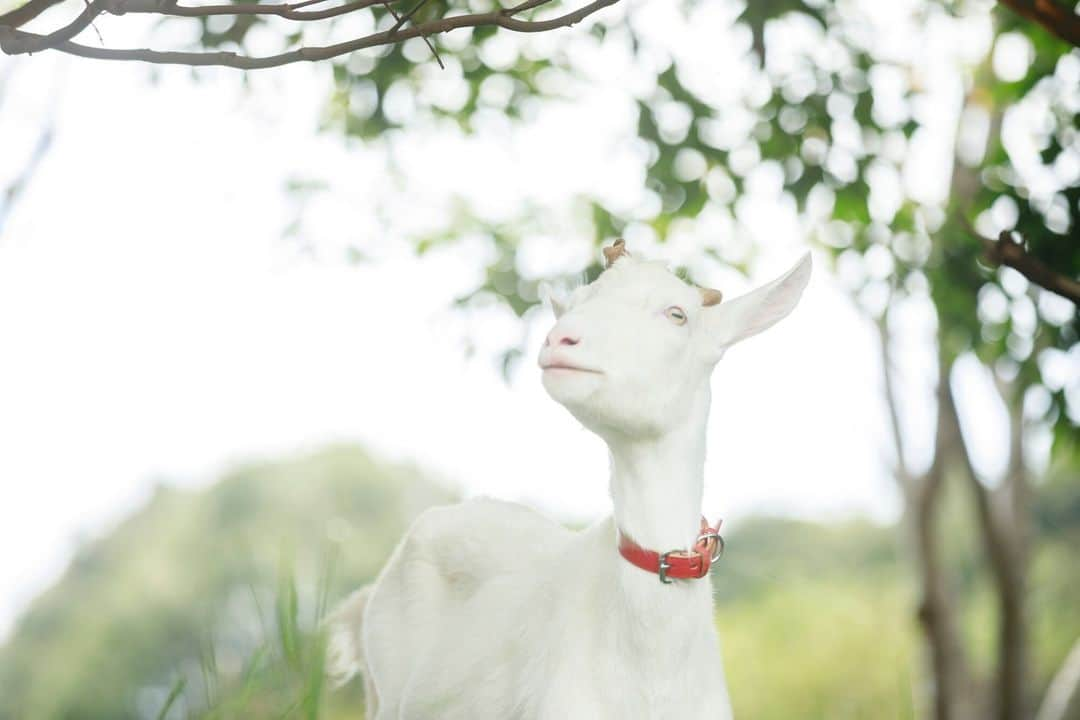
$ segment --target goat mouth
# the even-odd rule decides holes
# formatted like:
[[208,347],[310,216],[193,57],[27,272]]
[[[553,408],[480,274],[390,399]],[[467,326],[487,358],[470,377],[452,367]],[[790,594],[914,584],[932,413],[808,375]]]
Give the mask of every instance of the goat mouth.
[[577,366],[559,362],[556,362],[540,366],[544,372],[555,370],[563,371],[580,372],[596,374],[603,374],[599,370]]

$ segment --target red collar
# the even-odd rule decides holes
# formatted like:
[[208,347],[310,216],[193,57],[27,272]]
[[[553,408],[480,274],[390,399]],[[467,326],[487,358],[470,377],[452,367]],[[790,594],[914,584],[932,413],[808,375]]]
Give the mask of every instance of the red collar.
[[695,579],[705,577],[712,563],[716,561],[723,552],[724,542],[718,531],[722,521],[718,521],[715,528],[709,526],[707,521],[703,516],[699,535],[692,551],[674,550],[662,553],[643,548],[620,529],[618,531],[619,542],[618,547],[620,554],[628,561],[639,568],[658,575],[662,583],[671,584],[671,579]]

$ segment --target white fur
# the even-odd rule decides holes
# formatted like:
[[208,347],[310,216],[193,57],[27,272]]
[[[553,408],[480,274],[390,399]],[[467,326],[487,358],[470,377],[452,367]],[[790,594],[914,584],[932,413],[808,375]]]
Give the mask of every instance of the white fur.
[[[350,598],[332,621],[333,665],[345,675],[359,668],[368,678],[369,718],[376,720],[581,719],[596,720],[731,718],[708,580],[677,581],[669,585],[623,560],[616,549],[616,523],[643,546],[662,551],[693,546],[701,512],[710,372],[728,346],[769,326],[792,311],[807,281],[811,264],[807,255],[787,275],[741,298],[705,309],[698,292],[660,265],[622,256],[592,284],[578,289],[566,302],[540,356],[545,390],[609,445],[614,515],[581,532],[573,532],[523,506],[484,498],[427,511],[416,520],[373,585]],[[550,367],[559,363],[594,369],[594,373]],[[673,306],[687,315],[685,325],[673,320]]]

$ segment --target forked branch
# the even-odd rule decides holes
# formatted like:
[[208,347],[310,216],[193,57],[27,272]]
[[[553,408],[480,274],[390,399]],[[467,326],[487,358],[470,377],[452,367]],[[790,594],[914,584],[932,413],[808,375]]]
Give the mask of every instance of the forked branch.
[[231,52],[192,52],[162,51],[142,48],[132,49],[99,48],[72,42],[74,38],[104,12],[116,15],[136,13],[189,17],[207,17],[213,15],[273,15],[296,21],[319,20],[338,16],[369,7],[386,4],[386,0],[354,0],[328,9],[307,11],[299,9],[311,4],[310,0],[291,4],[253,4],[182,6],[171,0],[94,0],[69,24],[49,34],[27,32],[18,28],[54,4],[56,0],[31,0],[27,5],[0,17],[0,50],[9,55],[24,54],[50,49],[88,58],[141,61],[158,64],[177,64],[195,66],[223,66],[244,69],[262,69],[293,63],[325,60],[366,48],[397,43],[416,37],[424,39],[459,28],[493,26],[516,32],[543,32],[573,25],[619,0],[595,0],[571,12],[545,20],[524,20],[515,16],[546,3],[551,0],[529,0],[505,9],[439,18],[414,25],[406,25],[424,2],[420,1],[405,14],[395,15],[395,23],[388,29],[332,45],[300,48],[274,55],[254,57]]

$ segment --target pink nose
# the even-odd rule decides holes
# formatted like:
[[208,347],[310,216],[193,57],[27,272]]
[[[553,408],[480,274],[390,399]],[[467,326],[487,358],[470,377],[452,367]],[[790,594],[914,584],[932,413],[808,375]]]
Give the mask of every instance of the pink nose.
[[579,333],[568,331],[567,329],[556,326],[547,336],[544,343],[545,346],[573,346],[579,344],[581,340]]

